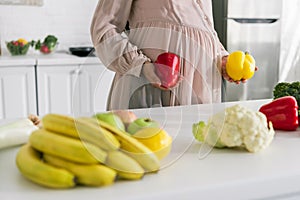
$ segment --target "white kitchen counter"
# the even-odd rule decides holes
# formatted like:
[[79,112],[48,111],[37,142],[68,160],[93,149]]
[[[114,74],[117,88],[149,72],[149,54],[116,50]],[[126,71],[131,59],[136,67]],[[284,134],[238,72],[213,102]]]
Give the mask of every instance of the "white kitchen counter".
[[32,66],[36,65],[43,66],[56,65],[54,66],[61,65],[78,65],[87,64],[85,65],[94,64],[101,64],[101,63],[98,57],[80,57],[73,55],[70,54],[66,52],[57,52],[48,55],[44,55],[39,53],[30,53],[24,56],[13,56],[6,54],[0,56],[0,67],[15,66]]
[[36,56],[37,64],[38,66],[57,65],[80,65],[87,64],[85,65],[92,64],[101,64],[101,63],[98,57],[80,57],[64,52],[58,53],[60,52],[48,55],[46,55],[40,54]]
[[[206,121],[210,115],[238,102],[230,102],[232,103],[212,105],[200,105],[164,108],[140,109],[133,111],[140,117],[150,117],[159,121],[172,136],[174,141],[171,153],[162,163],[162,169],[156,174],[148,174],[140,181],[119,181],[112,186],[96,188],[86,187],[78,187],[66,190],[56,190],[45,188],[30,182],[21,175],[15,165],[15,157],[19,147],[0,150],[0,171],[1,175],[0,188],[0,200],[7,200],[46,200],[61,199],[65,200],[88,199],[102,199],[106,200],[133,199],[141,200],[146,199],[179,199],[240,199],[300,199],[300,130],[293,132],[287,132],[277,131],[274,141],[269,148],[255,154],[240,150],[228,149],[214,149],[206,148],[192,138],[192,124],[202,120]],[[259,100],[253,101],[239,102],[252,109],[257,110],[263,104],[271,100]]]
[[9,56],[3,55],[1,56],[0,57],[0,67],[21,66],[34,66],[36,63],[36,59],[30,56],[31,57],[25,56]]

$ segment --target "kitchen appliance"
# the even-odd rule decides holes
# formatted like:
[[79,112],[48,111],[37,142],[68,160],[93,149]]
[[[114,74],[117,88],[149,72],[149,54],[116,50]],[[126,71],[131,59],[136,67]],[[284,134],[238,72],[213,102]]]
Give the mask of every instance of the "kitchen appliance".
[[[223,101],[233,101],[259,99],[272,98],[273,89],[278,81],[279,74],[280,43],[281,21],[281,16],[282,0],[225,0],[214,0],[214,6],[223,6],[223,9],[226,13],[223,19],[219,19],[219,22],[222,22],[224,28],[219,34],[221,38],[225,39],[225,46],[229,53],[238,50],[250,52],[256,60],[256,64],[259,70],[255,73],[254,77],[244,84],[225,83],[225,89],[223,93]],[[224,9],[224,3],[226,7]]]

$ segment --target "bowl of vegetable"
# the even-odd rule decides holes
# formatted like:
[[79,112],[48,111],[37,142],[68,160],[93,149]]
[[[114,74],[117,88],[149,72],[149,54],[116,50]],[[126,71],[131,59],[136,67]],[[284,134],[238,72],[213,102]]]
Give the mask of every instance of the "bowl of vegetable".
[[43,54],[49,54],[55,52],[56,49],[58,45],[58,41],[57,37],[56,37],[53,35],[47,35],[49,36],[45,37],[43,41],[39,40],[35,43],[35,49],[40,51]]
[[26,40],[22,38],[17,39],[19,40],[14,40],[7,42],[6,41],[6,46],[8,50],[12,56],[25,55],[26,55],[31,45],[31,42],[29,42]]

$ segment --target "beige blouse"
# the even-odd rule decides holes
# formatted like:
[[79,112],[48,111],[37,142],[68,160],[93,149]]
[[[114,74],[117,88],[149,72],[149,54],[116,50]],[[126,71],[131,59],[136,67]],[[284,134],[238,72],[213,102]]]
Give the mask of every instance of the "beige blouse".
[[[221,57],[228,54],[220,42],[213,26],[212,7],[211,0],[99,0],[91,25],[91,37],[96,50],[97,55],[107,68],[115,72],[115,76],[112,85],[108,101],[108,110],[140,108],[163,106],[187,105],[196,104],[221,102],[221,90],[222,78],[220,72],[220,63]],[[163,52],[173,52],[180,56],[181,60],[180,71],[183,79],[178,86],[168,91],[163,91],[152,86],[143,75],[141,71],[144,62],[148,60],[155,61],[158,55]],[[129,22],[130,32],[124,32],[127,21]]]

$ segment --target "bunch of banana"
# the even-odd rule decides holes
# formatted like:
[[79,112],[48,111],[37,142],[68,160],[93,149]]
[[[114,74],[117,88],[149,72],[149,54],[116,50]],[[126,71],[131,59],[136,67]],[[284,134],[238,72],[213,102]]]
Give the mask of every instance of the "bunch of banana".
[[26,178],[36,183],[47,187],[56,188],[69,188],[77,185],[96,186],[104,186],[113,184],[117,179],[139,180],[148,172],[158,171],[160,166],[159,160],[151,150],[124,131],[121,131],[109,124],[92,118],[73,118],[68,116],[56,114],[48,114],[42,118],[42,127],[32,132],[29,138],[29,142],[21,147],[16,158],[16,163],[19,170]]
[[120,145],[119,141],[107,130],[100,127],[95,126],[85,120],[74,118],[68,116],[56,114],[48,114],[42,118],[42,123],[44,128],[51,131],[56,132],[91,143],[105,150],[115,150],[119,149]]
[[90,118],[86,118],[82,117],[84,118],[80,118],[80,120],[93,123],[96,126],[104,129],[107,130],[115,136],[120,143],[120,151],[124,152],[125,153],[134,159],[144,168],[146,172],[155,172],[159,170],[160,166],[160,162],[156,155],[147,147],[129,134],[119,129],[104,121],[94,119]]
[[83,142],[78,139],[66,136],[57,132],[52,132],[43,128],[32,132],[29,138],[29,142],[21,147],[16,158],[16,163],[19,170],[25,177],[32,181],[41,185],[53,188],[68,188],[73,187],[79,184],[89,186],[104,186],[113,184],[117,178],[117,171],[105,165],[107,158],[107,152],[93,144],[87,142]]
[[28,144],[24,144],[20,149],[18,153],[16,158],[16,162],[17,166],[22,174],[27,178],[32,181],[47,187],[60,188],[67,188],[74,187],[76,184],[75,175],[68,171],[67,170],[55,167],[46,163],[41,160],[41,153],[34,149]]

